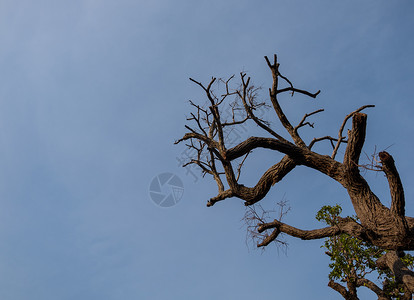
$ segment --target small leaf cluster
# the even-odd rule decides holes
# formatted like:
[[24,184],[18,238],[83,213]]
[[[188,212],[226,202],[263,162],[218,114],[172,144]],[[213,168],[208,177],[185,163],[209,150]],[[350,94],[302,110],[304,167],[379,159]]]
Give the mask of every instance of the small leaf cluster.
[[[329,266],[332,270],[329,275],[329,279],[348,280],[354,281],[358,278],[362,278],[369,273],[376,269],[375,261],[384,253],[384,251],[364,241],[362,241],[347,234],[340,234],[326,239],[322,247],[327,248],[327,254],[331,257],[331,262]],[[338,224],[342,210],[339,204],[334,206],[324,206],[317,212],[316,219],[325,223],[330,226],[334,226]],[[358,217],[353,217],[354,221],[358,221]]]
[[[331,271],[329,275],[329,280],[339,280],[343,282],[355,282],[359,279],[365,278],[366,275],[375,271],[378,275],[378,279],[383,281],[384,285],[384,291],[393,298],[398,299],[403,295],[403,291],[401,285],[396,283],[395,278],[390,270],[381,270],[377,268],[376,263],[377,259],[386,253],[386,251],[365,241],[360,240],[344,233],[339,235],[327,238],[322,247],[326,249],[326,254],[330,256],[331,263],[329,265]],[[334,206],[324,206],[316,213],[316,219],[330,226],[334,226],[338,224],[343,209],[338,204]],[[401,259],[407,266],[412,268],[414,265],[414,257],[408,253]],[[357,222],[359,221],[357,216],[351,218]]]

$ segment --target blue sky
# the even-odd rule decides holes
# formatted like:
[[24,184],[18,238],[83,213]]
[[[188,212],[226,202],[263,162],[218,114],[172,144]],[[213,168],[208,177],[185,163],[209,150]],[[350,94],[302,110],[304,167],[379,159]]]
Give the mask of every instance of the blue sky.
[[[366,153],[386,148],[394,156],[405,186],[408,215],[414,215],[412,161],[414,61],[413,14],[414,4],[410,1],[250,1],[128,0],[20,1],[0,0],[0,7],[0,255],[0,298],[9,300],[30,299],[240,299],[341,299],[337,293],[327,287],[328,259],[320,248],[322,241],[306,242],[290,238],[287,254],[272,247],[263,253],[245,245],[244,206],[236,199],[230,199],[211,208],[205,208],[206,201],[217,192],[211,178],[194,180],[177,162],[184,150],[184,145],[173,146],[173,142],[184,134],[185,116],[190,112],[189,99],[204,104],[201,90],[189,81],[188,76],[207,83],[212,76],[225,77],[245,71],[266,91],[272,81],[263,56],[278,53],[282,71],[299,87],[322,92],[316,101],[303,98],[288,98],[282,103],[292,121],[298,121],[304,113],[320,108],[327,110],[315,118],[316,129],[303,131],[308,140],[318,135],[335,135],[344,115],[365,104],[376,104],[369,112]],[[268,205],[285,198],[292,208],[285,221],[305,229],[321,227],[313,217],[322,205],[341,203],[346,213],[353,214],[345,192],[338,184],[311,170],[299,168],[275,187],[264,201]],[[151,180],[162,172],[172,172],[182,179],[185,191],[182,200],[173,208],[160,208],[151,201],[148,190]],[[263,151],[246,172],[246,183],[251,185],[274,160],[274,154]],[[368,174],[368,179],[385,204],[389,204],[385,178],[378,174]],[[374,294],[361,292],[361,299],[375,299]],[[252,127],[247,134],[262,134]]]

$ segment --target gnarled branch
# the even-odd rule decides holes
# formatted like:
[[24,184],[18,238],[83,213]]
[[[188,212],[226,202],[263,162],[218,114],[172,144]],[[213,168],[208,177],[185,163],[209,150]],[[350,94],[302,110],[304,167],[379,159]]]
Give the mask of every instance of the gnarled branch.
[[363,227],[357,222],[350,218],[341,218],[335,226],[331,226],[323,228],[311,230],[304,230],[285,224],[278,220],[275,220],[272,222],[260,224],[258,226],[258,232],[261,233],[269,229],[276,228],[269,237],[265,239],[265,243],[258,244],[258,247],[262,246],[262,244],[268,244],[277,237],[279,233],[285,233],[291,236],[299,238],[303,240],[311,240],[334,236],[338,235],[342,233],[346,233],[352,236],[362,239],[366,239],[366,233]]

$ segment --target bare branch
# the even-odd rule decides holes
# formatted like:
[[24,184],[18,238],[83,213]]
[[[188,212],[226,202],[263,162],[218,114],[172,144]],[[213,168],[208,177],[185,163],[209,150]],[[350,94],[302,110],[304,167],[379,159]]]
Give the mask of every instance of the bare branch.
[[211,198],[207,203],[207,207],[213,206],[215,203],[234,196],[234,194],[231,189],[228,190],[220,192],[219,193],[216,197]]
[[[238,94],[244,106],[245,110],[250,118],[260,127],[278,139],[282,141],[286,141],[287,142],[284,138],[275,132],[261,120],[254,115],[252,107],[247,104],[248,91],[250,79],[250,76],[246,81],[244,80],[245,74],[241,72],[242,88],[242,92],[238,92]],[[251,98],[249,102],[253,102]]]
[[263,247],[267,246],[276,239],[281,232],[279,228],[275,228],[272,232],[271,234],[264,238],[262,242],[257,244],[257,247]]
[[315,111],[308,114],[305,114],[301,121],[300,122],[294,129],[294,130],[297,134],[299,128],[300,128],[304,126],[308,125],[313,128],[313,124],[309,123],[310,122],[305,122],[308,117],[318,113],[324,111],[324,109],[319,109]]
[[345,137],[343,137],[343,131],[348,120],[352,117],[357,113],[365,109],[365,108],[374,107],[376,106],[374,105],[365,105],[347,115],[344,120],[339,130],[338,136],[338,140],[336,145],[331,156],[334,160],[338,150],[341,143]]
[[[205,143],[211,148],[217,148],[218,146],[217,142],[203,135],[193,131],[194,130],[189,130],[193,132],[189,133],[186,133],[183,138],[180,139],[173,143],[176,144],[177,144],[183,141],[188,140],[194,138],[204,142]],[[187,126],[186,128],[188,129]]]
[[274,228],[278,228],[280,232],[282,232],[294,237],[296,237],[304,240],[308,240],[319,239],[327,237],[334,236],[340,233],[340,229],[337,227],[327,227],[319,229],[311,230],[305,230],[299,229],[281,222],[275,219],[273,222],[262,224],[258,226],[258,232],[260,233],[266,230]]
[[191,104],[197,108],[197,116],[195,116],[192,112],[191,114],[192,118],[188,118],[187,120],[194,120],[197,124],[199,128],[203,133],[206,137],[207,135],[207,133],[201,124],[201,120],[200,111],[205,112],[205,110],[201,109],[201,108],[190,101]]
[[191,160],[183,165],[183,167],[185,167],[191,164],[195,164],[199,166],[201,168],[203,172],[208,174],[213,175],[212,171],[210,170],[206,167],[206,163],[201,161],[197,159],[191,159]]
[[198,134],[195,130],[190,127],[186,125],[185,124],[185,128],[192,132],[192,133],[197,134]]
[[[191,81],[195,83],[201,87],[204,91],[209,92],[211,89],[212,84],[216,81],[216,78],[212,77],[212,78],[208,86],[206,87],[200,82],[197,81],[191,78],[189,78],[190,80]],[[212,105],[214,105],[214,101],[212,101]]]
[[222,127],[230,126],[239,125],[245,123],[249,118],[247,117],[243,119],[238,121],[228,122],[222,123]]
[[313,93],[313,94],[307,91],[302,90],[294,88],[293,85],[289,79],[284,76],[279,72],[279,77],[280,77],[286,81],[290,86],[290,87],[282,89],[277,91],[277,94],[282,93],[288,91],[292,91],[291,96],[293,96],[295,92],[301,93],[311,97],[314,98],[320,93],[320,90],[319,90],[315,93]]
[[251,188],[243,186],[239,187],[238,193],[238,197],[245,200],[245,205],[248,206],[252,205],[258,202],[264,198],[272,186],[283,179],[289,172],[293,170],[296,165],[294,161],[290,158],[288,156],[284,156],[280,162],[276,164],[271,167],[263,174],[258,182],[255,186]]
[[350,218],[340,218],[338,224],[334,226],[327,227],[319,229],[309,230],[304,230],[288,225],[277,220],[267,223],[259,224],[258,228],[258,232],[260,233],[268,229],[277,228],[281,233],[285,233],[291,236],[299,238],[303,240],[308,240],[319,239],[338,235],[342,233],[346,233],[358,238],[363,239],[366,235],[364,228],[357,222]]
[[221,151],[225,151],[223,132],[220,116],[218,108],[219,103],[216,103],[214,94],[211,92],[211,88],[213,84],[216,80],[217,79],[213,77],[207,87],[205,87],[202,83],[190,78],[190,80],[198,85],[204,90],[206,94],[208,99],[210,100],[211,106],[209,107],[212,114],[214,118],[215,125],[217,129],[218,133],[219,141],[218,140],[219,147],[218,147]]
[[[339,140],[330,136],[323,136],[325,137],[315,138],[311,141],[311,142],[308,147],[310,149],[318,142],[325,140],[329,140],[331,143],[333,149],[334,147],[333,141],[337,141]],[[347,141],[345,140],[340,141],[343,143],[347,143]]]
[[292,84],[286,77],[281,77],[291,85],[290,87],[286,89],[278,90],[278,77],[280,76],[279,69],[279,65],[277,62],[277,57],[278,56],[274,55],[274,62],[272,65],[269,60],[265,55],[265,59],[268,65],[271,70],[273,79],[273,83],[272,87],[269,91],[271,101],[274,109],[280,121],[292,138],[296,145],[302,147],[306,147],[306,145],[301,138],[298,133],[293,127],[287,118],[282,109],[277,99],[277,95],[281,92],[289,90],[293,92],[297,91],[301,93],[310,95],[315,98],[318,93],[314,94],[301,90],[295,89]]
[[[303,94],[313,98],[316,98],[318,94],[322,91],[319,90],[315,93],[311,93],[305,90],[302,90],[291,87],[286,87],[288,88],[284,88],[277,91],[277,94],[289,91],[293,92],[292,93],[292,97],[295,92]],[[279,75],[280,77],[280,74]]]
[[[282,240],[277,238],[280,232],[277,228],[269,235],[266,233],[261,233],[257,231],[259,224],[267,223],[269,218],[271,214],[276,212],[276,210],[266,210],[259,204],[247,207],[246,212],[243,219],[247,226],[247,236],[251,238],[256,243],[256,247],[263,247],[268,245],[273,241],[277,242],[277,245],[282,245],[286,246],[288,244]],[[290,209],[289,206],[286,210],[287,205],[287,201],[281,200],[276,204],[280,207],[279,218],[279,222],[285,214],[287,214]]]
[[218,171],[217,170],[215,162],[214,153],[212,149],[209,149],[210,157],[210,159],[209,164],[215,180],[217,184],[219,192],[220,193],[224,191],[224,186],[220,177],[220,175]]
[[250,153],[249,151],[245,156],[242,161],[239,165],[237,171],[237,175],[236,179],[238,182],[241,174],[241,169],[245,161]]

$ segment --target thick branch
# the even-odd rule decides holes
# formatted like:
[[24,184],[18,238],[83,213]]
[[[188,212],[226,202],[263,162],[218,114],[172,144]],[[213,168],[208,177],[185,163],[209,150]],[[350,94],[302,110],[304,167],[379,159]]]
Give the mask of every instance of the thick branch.
[[344,138],[343,135],[343,131],[348,120],[352,117],[357,113],[358,113],[366,108],[372,107],[376,107],[373,105],[365,105],[354,111],[346,116],[339,130],[338,136],[338,140],[336,145],[331,156],[334,159],[340,146],[340,145]]
[[[365,231],[362,226],[350,218],[343,218],[339,220],[338,225],[323,228],[319,229],[309,230],[304,230],[288,225],[277,220],[271,222],[258,225],[258,232],[261,233],[268,229],[277,228],[280,233],[285,233],[291,236],[299,238],[303,240],[308,240],[319,239],[338,235],[342,233],[346,233],[352,236],[362,239],[366,237]],[[276,235],[274,238],[278,237]]]
[[281,232],[279,228],[275,228],[270,235],[265,238],[264,238],[262,242],[257,244],[257,247],[263,247],[267,246],[277,238],[280,233]]
[[398,172],[395,165],[393,157],[387,152],[384,151],[379,153],[379,157],[381,161],[383,171],[386,175],[388,181],[392,199],[391,210],[394,214],[401,217],[405,217],[405,202],[404,191],[402,183]]
[[278,228],[280,232],[285,233],[291,236],[306,240],[320,239],[322,238],[334,236],[340,233],[340,229],[337,227],[327,227],[319,229],[309,230],[304,230],[288,225],[277,220],[275,220],[272,222],[263,224],[258,227],[258,232],[260,233],[266,230],[273,228]]
[[347,300],[358,300],[359,298],[355,295],[353,295],[349,292],[348,292],[346,288],[332,280],[330,280],[328,284],[329,288],[330,287],[339,293]]
[[358,278],[356,281],[356,285],[359,286],[357,287],[364,286],[368,288],[374,292],[378,297],[379,300],[391,300],[391,298],[387,296],[386,295],[383,290],[379,287],[373,282],[368,279],[364,278]]
[[232,197],[237,197],[245,201],[245,205],[248,206],[257,203],[265,197],[272,186],[284,178],[296,165],[294,161],[290,158],[288,156],[284,156],[280,162],[274,165],[267,170],[261,177],[257,184],[253,187],[246,187],[246,186],[237,184],[236,187],[219,193],[217,196],[212,198],[208,201],[207,206],[213,206],[216,202]]
[[409,292],[412,293],[414,292],[414,272],[408,269],[397,255],[396,251],[391,251],[380,257],[377,261],[377,265],[380,269],[384,269],[389,268],[393,273],[397,282],[404,283]]
[[272,138],[255,137],[251,137],[225,152],[227,160],[233,160],[244,155],[254,149],[259,148],[265,148],[278,151],[287,155],[294,161],[296,165],[305,165],[321,172],[342,183],[343,178],[342,173],[342,167],[340,163],[332,159],[328,156],[321,155],[311,151],[307,148],[299,147],[289,142],[285,143]]
[[348,132],[349,137],[348,138],[348,142],[346,150],[344,157],[344,164],[347,169],[351,169],[356,170],[358,169],[358,165],[359,159],[365,139],[366,129],[367,115],[362,113],[355,113],[352,119],[352,130]]
[[391,213],[395,216],[394,222],[399,231],[403,233],[408,233],[409,229],[405,215],[405,202],[404,191],[402,183],[394,162],[394,160],[391,155],[384,151],[379,153],[380,160],[382,165],[382,169],[386,175],[389,185],[392,200],[391,205]]
[[226,151],[226,159],[233,160],[244,155],[254,149],[259,148],[265,148],[275,150],[285,154],[290,154],[292,155],[296,153],[298,154],[303,151],[302,149],[289,142],[282,142],[273,138],[255,137],[249,137],[249,138],[235,146],[231,148]]
[[280,181],[291,171],[295,168],[296,164],[293,159],[288,156],[284,156],[280,162],[274,165],[265,172],[260,179],[256,185],[252,188],[244,187],[244,186],[240,189],[241,191],[242,199],[246,201],[245,204],[247,206],[252,205],[263,199],[267,194],[271,187]]

